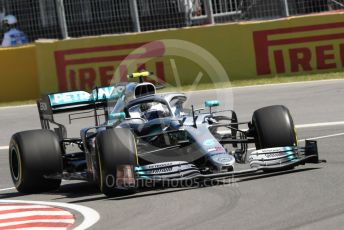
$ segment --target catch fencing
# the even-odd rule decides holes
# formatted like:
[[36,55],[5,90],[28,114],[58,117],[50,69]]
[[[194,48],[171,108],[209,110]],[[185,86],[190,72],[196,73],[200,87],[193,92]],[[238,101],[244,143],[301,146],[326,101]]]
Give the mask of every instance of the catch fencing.
[[146,31],[170,28],[179,28],[200,25],[243,21],[256,20],[266,20],[299,15],[303,15],[329,11],[344,10],[344,0],[0,0],[0,19],[8,14],[16,15],[19,21],[19,26],[28,36],[31,41],[44,38],[62,39],[70,37],[77,37],[110,34],[115,34]]

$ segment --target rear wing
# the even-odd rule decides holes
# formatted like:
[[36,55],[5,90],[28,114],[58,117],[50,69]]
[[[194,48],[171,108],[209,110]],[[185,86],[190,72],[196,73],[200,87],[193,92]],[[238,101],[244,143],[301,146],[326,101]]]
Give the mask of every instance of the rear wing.
[[103,87],[95,89],[90,93],[83,91],[74,91],[58,93],[50,94],[46,95],[41,99],[37,101],[41,103],[39,108],[43,113],[46,107],[50,107],[53,113],[65,112],[79,110],[83,108],[83,107],[87,107],[93,105],[97,103],[106,101],[114,96],[113,95],[114,86],[107,87]]
[[[41,123],[42,129],[50,129],[50,123],[57,125],[60,129],[55,131],[63,132],[57,134],[61,137],[67,136],[65,134],[65,127],[61,124],[56,123],[54,120],[54,114],[93,109],[97,110],[98,109],[106,106],[108,100],[116,98],[118,95],[114,93],[115,86],[111,86],[107,87],[103,87],[95,89],[90,93],[83,91],[74,91],[58,93],[49,94],[42,97],[41,99],[37,100],[37,105]],[[95,117],[97,120],[97,114],[95,111]]]

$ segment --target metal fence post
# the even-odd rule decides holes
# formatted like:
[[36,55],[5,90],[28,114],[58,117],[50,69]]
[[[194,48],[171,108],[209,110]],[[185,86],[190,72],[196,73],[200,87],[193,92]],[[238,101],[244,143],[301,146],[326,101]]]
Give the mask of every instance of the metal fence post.
[[138,11],[137,0],[129,0],[130,8],[130,12],[131,16],[134,26],[134,32],[141,32],[140,22],[139,15]]
[[213,9],[212,0],[205,0],[205,7],[206,13],[208,17],[208,20],[209,24],[215,24],[214,13]]
[[288,0],[284,0],[283,2],[284,2],[285,16],[288,17],[290,16],[289,7]]
[[57,14],[61,31],[61,32],[63,39],[69,38],[68,37],[68,29],[66,20],[64,4],[63,0],[56,0]]

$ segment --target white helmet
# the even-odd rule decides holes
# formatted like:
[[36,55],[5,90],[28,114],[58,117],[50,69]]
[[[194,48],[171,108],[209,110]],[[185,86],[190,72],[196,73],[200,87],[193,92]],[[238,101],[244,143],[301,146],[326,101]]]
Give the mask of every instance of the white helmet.
[[17,23],[17,18],[13,15],[8,15],[4,17],[2,21],[4,24],[13,25]]

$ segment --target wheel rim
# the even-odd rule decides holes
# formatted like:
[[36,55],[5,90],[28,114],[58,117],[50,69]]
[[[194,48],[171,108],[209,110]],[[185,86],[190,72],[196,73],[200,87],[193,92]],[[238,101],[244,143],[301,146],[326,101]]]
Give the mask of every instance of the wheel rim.
[[20,176],[20,169],[21,171],[20,164],[20,158],[17,150],[13,147],[10,152],[10,162],[11,174],[14,180],[17,181],[19,180]]

